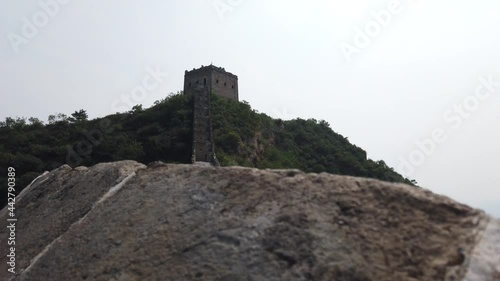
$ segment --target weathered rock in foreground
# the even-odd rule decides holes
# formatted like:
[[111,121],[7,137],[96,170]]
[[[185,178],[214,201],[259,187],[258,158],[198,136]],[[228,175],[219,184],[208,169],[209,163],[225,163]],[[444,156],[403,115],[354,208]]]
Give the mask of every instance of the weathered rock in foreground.
[[[347,281],[462,280],[478,281],[500,280],[500,222],[479,211],[419,188],[367,179],[321,174],[306,174],[295,170],[277,171],[236,168],[218,168],[189,165],[173,165],[157,164],[146,167],[131,160],[75,169],[64,166],[39,178],[17,202],[17,276],[6,274],[6,255],[1,256],[1,275],[16,280],[217,280],[223,281],[254,280],[339,280]],[[0,220],[6,221],[5,208],[0,214]],[[0,235],[7,237],[6,228],[1,228]]]

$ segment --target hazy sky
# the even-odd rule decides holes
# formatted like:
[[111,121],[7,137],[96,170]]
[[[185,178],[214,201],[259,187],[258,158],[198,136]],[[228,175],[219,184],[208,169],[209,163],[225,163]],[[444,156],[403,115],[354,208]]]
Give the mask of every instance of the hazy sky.
[[[33,116],[45,120],[49,114],[60,112],[68,114],[85,108],[92,118],[117,112],[117,104],[140,103],[147,107],[170,92],[182,90],[184,70],[214,63],[239,76],[240,99],[248,101],[257,110],[282,119],[313,118],[327,120],[333,129],[367,151],[371,159],[384,161],[424,187],[500,216],[500,176],[498,160],[500,153],[500,70],[499,1],[361,0],[274,1],[248,0],[133,1],[129,0],[88,1],[68,0],[30,0],[16,1],[0,0],[0,89],[1,93],[0,116]],[[147,79],[157,82],[140,97],[137,93]]]

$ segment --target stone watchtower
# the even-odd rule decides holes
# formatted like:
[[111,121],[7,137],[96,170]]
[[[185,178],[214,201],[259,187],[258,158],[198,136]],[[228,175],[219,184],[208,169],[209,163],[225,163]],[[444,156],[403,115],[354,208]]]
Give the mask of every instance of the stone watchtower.
[[236,75],[226,72],[224,68],[221,68],[211,65],[185,72],[184,89],[184,93],[193,96],[193,143],[192,160],[193,164],[198,163],[209,163],[218,167],[219,165],[215,152],[215,144],[213,138],[212,123],[210,111],[210,104],[211,106],[210,96],[212,93],[235,101],[239,101],[238,92],[238,79]]
[[228,72],[223,68],[212,65],[207,66],[200,66],[202,67],[191,71],[185,71],[184,86],[184,94],[193,94],[196,88],[201,87],[208,88],[209,92],[221,96],[237,101],[239,101],[238,90],[238,77],[232,73]]

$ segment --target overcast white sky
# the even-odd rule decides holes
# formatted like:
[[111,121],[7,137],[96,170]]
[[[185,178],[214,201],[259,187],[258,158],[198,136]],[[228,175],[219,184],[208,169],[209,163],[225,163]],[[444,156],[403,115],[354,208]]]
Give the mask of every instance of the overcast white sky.
[[[128,0],[88,1],[68,0],[28,0],[18,1],[0,0],[0,90],[1,96],[0,117],[32,116],[47,120],[47,115],[59,112],[68,114],[84,108],[92,118],[116,112],[112,102],[126,96],[148,76],[147,68],[157,68],[169,74],[156,89],[148,92],[146,99],[137,101],[147,107],[170,92],[182,90],[184,70],[214,63],[239,76],[240,99],[246,100],[257,110],[282,119],[313,118],[327,120],[333,129],[367,151],[371,159],[380,160],[415,179],[424,187],[500,216],[499,166],[500,146],[500,86],[481,87],[480,77],[500,82],[500,16],[500,2],[492,0],[477,1],[443,0],[348,0],[284,1],[244,0],[136,1]],[[435,130],[441,136],[419,149],[415,142],[430,138]],[[400,165],[412,157],[414,173]],[[357,30],[367,30],[372,34],[364,43]],[[357,51],[346,60],[342,47]],[[382,26],[373,22],[377,14],[384,21]],[[461,114],[455,106],[465,102],[466,106]],[[33,23],[37,31],[30,30],[26,22]],[[478,86],[481,99],[474,96]]]

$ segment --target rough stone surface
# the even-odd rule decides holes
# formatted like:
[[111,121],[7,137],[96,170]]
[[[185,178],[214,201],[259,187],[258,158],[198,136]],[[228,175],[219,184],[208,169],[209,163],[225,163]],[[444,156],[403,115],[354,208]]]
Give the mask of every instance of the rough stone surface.
[[306,174],[296,170],[261,170],[242,168],[217,168],[208,166],[154,164],[145,169],[139,164],[128,161],[100,165],[84,170],[71,170],[68,166],[53,171],[37,181],[18,206],[20,215],[19,244],[19,273],[12,280],[216,280],[220,281],[257,280],[318,280],[367,281],[392,280],[396,281],[441,280],[497,281],[499,274],[498,262],[500,254],[498,249],[499,221],[482,212],[420,188],[374,180],[323,174]]
[[[481,280],[500,280],[500,220],[490,220],[481,236],[478,244],[473,252],[466,276],[466,281]],[[487,279],[488,276],[492,276],[496,278]]]
[[[16,253],[18,257],[16,267],[17,271],[26,268],[31,260],[44,250],[46,246],[68,230],[71,225],[87,214],[95,203],[113,186],[138,169],[146,166],[133,161],[125,161],[116,163],[100,164],[90,168],[81,167],[73,169],[69,166],[65,165],[51,172],[40,177],[20,194],[17,198],[15,214],[18,220],[16,224]],[[0,272],[7,273],[7,256],[2,254],[0,258]],[[2,249],[7,246],[3,238],[8,237],[7,228],[3,227],[0,230],[0,237],[2,237]],[[7,219],[7,207],[0,212],[0,220],[4,223]],[[6,253],[5,249],[2,253]]]

